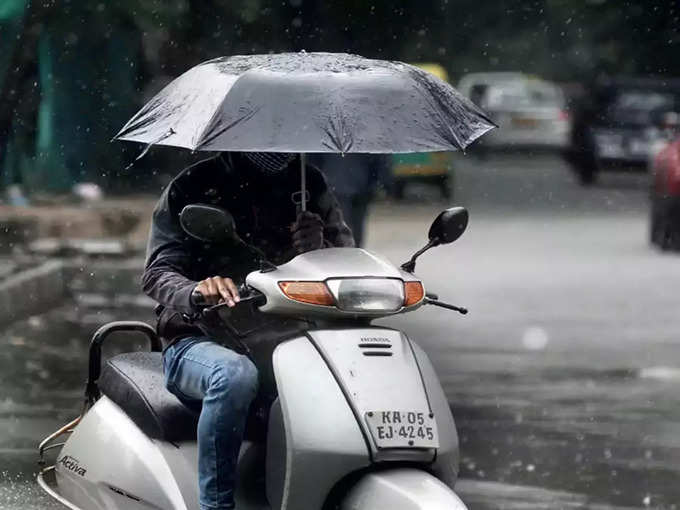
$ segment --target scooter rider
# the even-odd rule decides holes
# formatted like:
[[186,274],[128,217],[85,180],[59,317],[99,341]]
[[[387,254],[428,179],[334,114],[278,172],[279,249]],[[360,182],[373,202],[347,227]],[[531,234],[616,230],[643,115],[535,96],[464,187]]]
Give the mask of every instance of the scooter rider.
[[159,303],[159,334],[164,342],[163,366],[167,388],[187,405],[201,409],[197,432],[200,510],[234,509],[235,467],[244,432],[248,409],[257,392],[258,372],[251,359],[216,342],[183,318],[197,311],[191,296],[195,289],[211,304],[222,302],[233,308],[239,301],[238,284],[260,264],[256,255],[242,245],[217,250],[188,236],[180,227],[179,214],[184,206],[193,203],[213,204],[225,208],[233,215],[239,236],[248,243],[262,250],[269,260],[279,265],[297,254],[326,247],[355,245],[351,233],[344,221],[336,200],[329,191],[321,173],[313,167],[307,168],[308,203],[307,212],[296,212],[290,197],[299,190],[299,160],[294,154],[274,153],[225,153],[187,168],[168,185],[154,210],[143,278],[143,291]]

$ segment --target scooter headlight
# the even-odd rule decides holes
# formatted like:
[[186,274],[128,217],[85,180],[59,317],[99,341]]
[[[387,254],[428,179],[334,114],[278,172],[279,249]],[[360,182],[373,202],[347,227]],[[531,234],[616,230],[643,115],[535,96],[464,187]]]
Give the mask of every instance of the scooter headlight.
[[326,283],[336,301],[336,305],[340,310],[352,312],[392,312],[400,310],[404,304],[404,285],[402,280],[391,278],[343,278],[341,279],[329,279]]

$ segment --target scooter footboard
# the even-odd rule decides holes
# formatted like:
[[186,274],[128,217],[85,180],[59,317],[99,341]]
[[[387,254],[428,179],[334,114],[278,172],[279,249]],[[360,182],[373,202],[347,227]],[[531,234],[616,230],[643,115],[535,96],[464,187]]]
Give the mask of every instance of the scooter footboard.
[[368,473],[363,477],[351,488],[340,506],[341,510],[372,510],[379,508],[405,510],[467,510],[466,506],[456,494],[446,485],[430,474],[421,470],[406,468],[395,469]]

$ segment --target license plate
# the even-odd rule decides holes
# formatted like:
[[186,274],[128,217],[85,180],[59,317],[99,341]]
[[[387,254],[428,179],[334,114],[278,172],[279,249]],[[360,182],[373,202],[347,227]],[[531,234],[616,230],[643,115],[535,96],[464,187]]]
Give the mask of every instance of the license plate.
[[626,154],[622,145],[623,144],[615,143],[600,143],[597,148],[598,148],[598,155],[605,157],[609,157],[613,158],[618,157],[622,157]]
[[381,449],[386,448],[439,448],[439,443],[435,418],[427,412],[399,411],[374,411],[365,413],[365,419],[376,446]]
[[650,144],[643,140],[633,139],[628,141],[628,146],[629,152],[633,155],[645,155],[649,153],[649,146]]

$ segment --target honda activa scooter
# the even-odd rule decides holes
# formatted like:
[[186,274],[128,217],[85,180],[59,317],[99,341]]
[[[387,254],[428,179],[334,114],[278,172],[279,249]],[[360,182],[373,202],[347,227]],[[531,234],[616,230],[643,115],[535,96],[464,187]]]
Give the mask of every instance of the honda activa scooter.
[[[431,225],[428,244],[399,268],[375,254],[356,248],[330,248],[304,253],[277,267],[263,260],[261,269],[247,275],[240,303],[233,310],[225,305],[206,306],[199,315],[216,317],[248,353],[248,336],[235,325],[239,309],[251,309],[262,324],[268,317],[301,320],[309,326],[274,343],[269,359],[276,391],[266,406],[254,406],[247,430],[255,430],[259,416],[264,434],[246,434],[238,462],[237,508],[265,510],[454,510],[467,508],[454,491],[458,470],[458,438],[450,407],[427,355],[400,330],[370,326],[373,319],[414,311],[426,303],[466,313],[465,309],[441,302],[434,295],[426,294],[422,282],[413,275],[417,257],[430,247],[453,242],[467,227],[468,213],[464,208],[451,208],[441,213]],[[196,428],[199,410],[186,407],[164,387],[159,339],[154,329],[142,322],[117,322],[101,327],[91,342],[85,409],[81,416],[45,439],[40,446],[41,469],[37,482],[51,496],[72,510],[198,510],[198,488]],[[243,243],[237,236],[233,218],[226,210],[204,205],[189,205],[181,212],[180,221],[187,234],[217,246],[221,240]],[[151,343],[151,352],[124,353],[101,363],[101,344],[115,331],[143,332]],[[46,466],[49,451],[58,451],[54,465]]]

